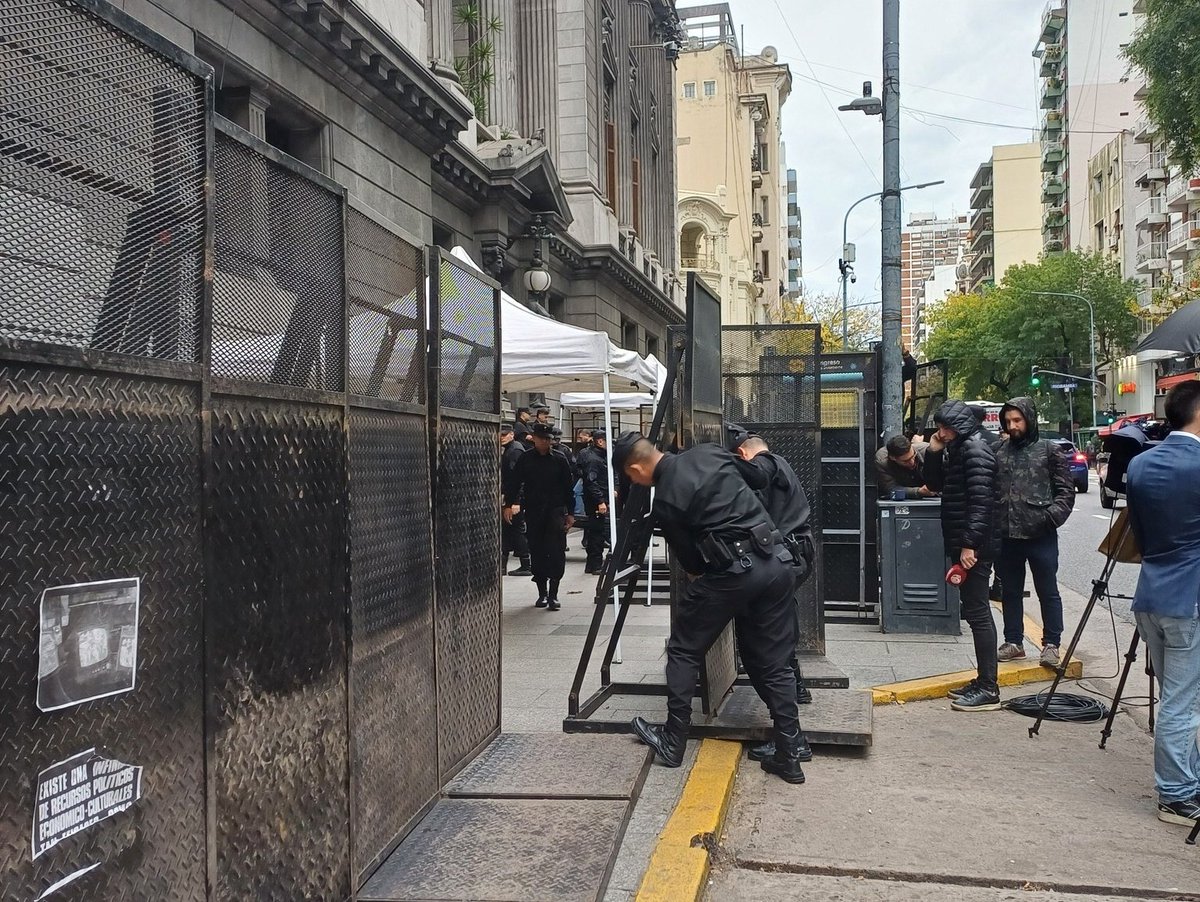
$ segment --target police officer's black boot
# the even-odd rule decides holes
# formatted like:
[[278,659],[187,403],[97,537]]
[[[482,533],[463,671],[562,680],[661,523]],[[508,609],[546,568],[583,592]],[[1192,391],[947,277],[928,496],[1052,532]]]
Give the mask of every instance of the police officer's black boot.
[[[773,740],[751,747],[747,755],[752,760],[761,762],[774,757],[776,745]],[[799,737],[799,761],[804,762],[811,761],[813,756],[812,748],[802,730]]]
[[549,587],[547,599],[547,606],[549,611],[558,611],[561,607],[558,598],[559,580],[555,579],[551,579],[549,583]]
[[509,571],[508,575],[513,576],[532,576],[530,555],[519,555],[520,566],[517,570]]
[[651,724],[641,717],[635,717],[632,721],[633,730],[641,741],[651,747],[664,765],[672,768],[681,766],[686,746],[687,727],[669,718],[666,724],[661,725]]
[[534,607],[543,608],[548,605],[547,586],[547,580],[540,578],[534,580],[538,590],[538,597]]
[[[805,776],[801,766],[801,749],[809,746],[803,732],[798,729],[790,734],[776,728],[774,757],[762,760],[760,767],[765,771],[778,776],[785,781],[792,784],[801,784],[805,782]],[[807,751],[811,759],[811,748]]]

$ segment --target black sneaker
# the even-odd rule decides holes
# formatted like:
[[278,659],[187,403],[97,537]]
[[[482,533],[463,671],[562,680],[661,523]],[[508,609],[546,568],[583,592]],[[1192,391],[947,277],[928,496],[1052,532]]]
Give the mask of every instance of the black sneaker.
[[559,602],[556,598],[552,598],[547,601],[546,607],[550,611],[557,611],[561,609],[561,606]]
[[965,685],[957,688],[948,690],[946,694],[951,699],[957,699],[976,687],[977,687],[978,683],[977,679],[973,679]]
[[951,702],[951,709],[959,711],[990,711],[999,710],[1001,706],[998,690],[988,690],[977,684]]
[[1200,798],[1168,803],[1158,802],[1158,819],[1164,823],[1175,824],[1193,828],[1200,819]]
[[810,690],[805,686],[798,684],[797,687],[797,705],[803,705],[812,704],[813,700],[813,697]]
[[548,600],[544,596],[540,596],[535,603],[535,608],[545,608],[548,604]]
[[532,576],[532,571],[524,566],[522,566],[516,570],[508,571],[507,575],[510,576],[523,577]]

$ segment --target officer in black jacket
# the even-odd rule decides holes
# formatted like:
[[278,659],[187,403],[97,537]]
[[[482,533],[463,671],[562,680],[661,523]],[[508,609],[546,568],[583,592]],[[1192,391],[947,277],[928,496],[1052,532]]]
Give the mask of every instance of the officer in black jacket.
[[[748,432],[735,424],[726,424],[729,447],[737,454],[742,467],[756,472],[758,477],[748,476],[747,481],[756,491],[792,554],[797,589],[811,576],[815,554],[811,523],[811,509],[800,480],[789,463],[783,458],[771,452],[765,440],[759,435]],[[803,684],[795,649],[790,661],[797,683],[797,700],[799,704],[811,704],[812,694]],[[761,760],[774,752],[770,742],[750,749],[751,760]],[[796,611],[797,642],[799,637],[799,607]]]
[[535,423],[530,431],[534,448],[520,457],[504,489],[505,507],[503,513],[505,522],[511,522],[515,514],[524,513],[534,581],[538,588],[537,607],[545,607],[552,611],[559,610],[558,588],[565,570],[566,548],[566,534],[572,526],[573,480],[570,466],[565,456],[553,451],[553,431],[549,425]]
[[591,443],[578,453],[577,459],[583,482],[583,500],[588,519],[585,529],[586,574],[598,574],[602,570],[604,550],[609,530],[609,478],[607,454],[607,434],[602,428],[591,433]]
[[[502,568],[511,576],[532,576],[529,548],[525,533],[525,520],[523,512],[511,516],[511,522],[502,523],[502,545],[503,561]],[[525,451],[525,447],[516,437],[514,427],[506,423],[500,427],[501,461],[501,483],[503,488],[509,485],[518,460]],[[508,560],[511,553],[518,555],[519,567],[512,571],[507,571]]]
[[775,728],[776,754],[760,766],[791,783],[805,782],[800,760],[802,736],[797,716],[796,682],[788,664],[795,647],[792,560],[764,507],[739,472],[733,455],[718,444],[703,444],[668,457],[638,433],[624,433],[614,445],[614,462],[636,485],[656,488],[652,514],[688,579],[676,611],[667,648],[668,715],[666,725],[650,725],[640,717],[633,720],[633,729],[669,767],[681,765],[691,716],[692,699],[704,654],[732,619],[736,623],[743,658],[751,681],[771,712]]
[[949,400],[941,406],[933,418],[938,430],[931,438],[924,465],[926,485],[942,494],[941,517],[945,550],[951,560],[966,569],[966,578],[959,588],[962,618],[967,621],[973,633],[978,675],[952,702],[952,709],[964,711],[998,710],[1000,706],[997,681],[997,634],[988,599],[989,579],[992,566],[999,554],[1000,483],[995,453],[981,431],[980,421],[970,407],[961,400]]

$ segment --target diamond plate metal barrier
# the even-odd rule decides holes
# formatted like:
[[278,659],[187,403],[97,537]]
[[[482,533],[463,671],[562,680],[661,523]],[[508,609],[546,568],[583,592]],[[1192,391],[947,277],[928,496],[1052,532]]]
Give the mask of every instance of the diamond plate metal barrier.
[[918,364],[915,379],[905,385],[908,396],[906,400],[906,431],[917,436],[922,435],[925,431],[934,429],[933,415],[941,404],[947,399],[949,366],[947,360],[936,360]]
[[[72,886],[73,898],[201,900],[205,894],[205,850],[201,616],[202,592],[199,388],[182,383],[15,364],[0,364],[0,478],[5,488],[5,527],[0,532],[0,871],[6,899],[35,899],[56,880],[99,861],[103,865]],[[39,672],[39,598],[43,588],[129,576],[141,578],[136,686],[134,691],[42,714],[34,706]],[[30,840],[38,771],[94,747],[119,760],[143,767],[143,797],[130,809],[74,835],[32,862]]]
[[206,88],[198,63],[188,69],[130,37],[101,18],[63,0],[8,0],[0,6],[0,66],[5,84],[0,107],[0,337],[181,361],[195,361],[204,241],[205,122]]
[[356,877],[363,878],[439,790],[433,602],[434,588],[430,534],[430,510],[426,424],[420,415],[354,408],[350,420],[350,487],[352,615],[351,706],[351,738]]
[[347,898],[350,890],[345,633],[346,590],[344,434],[341,409],[249,398],[220,397],[213,402],[209,534],[209,707],[213,730],[217,860],[216,896],[227,899]]
[[822,584],[821,572],[822,544],[820,540],[824,514],[821,497],[822,474],[819,424],[822,411],[817,385],[821,356],[819,326],[810,324],[723,327],[721,345],[725,418],[761,435],[772,451],[791,464],[803,486],[810,504],[813,532],[817,547],[817,562],[813,574],[795,595],[801,618],[800,652],[825,653],[824,622],[821,616]]
[[221,119],[215,150],[215,222],[212,375],[250,381],[339,392],[344,388],[344,286],[342,197],[338,190],[318,175]]
[[421,249],[399,238],[390,230],[358,210],[347,211],[347,284],[349,296],[349,390],[352,394],[418,404],[425,403],[425,260]]

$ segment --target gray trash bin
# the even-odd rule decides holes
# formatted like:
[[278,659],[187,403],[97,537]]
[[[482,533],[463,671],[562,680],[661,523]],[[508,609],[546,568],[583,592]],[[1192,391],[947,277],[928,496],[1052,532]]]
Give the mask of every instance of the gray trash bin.
[[953,635],[961,635],[959,591],[944,581],[948,565],[944,551],[940,517],[940,499],[918,501],[879,501],[879,540],[881,552],[881,628],[883,632]]

